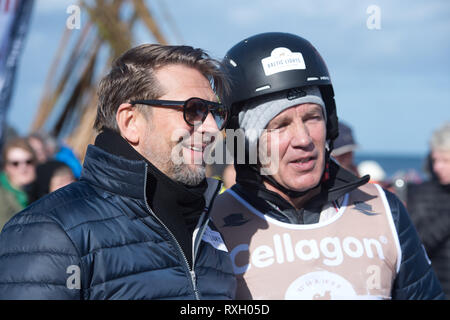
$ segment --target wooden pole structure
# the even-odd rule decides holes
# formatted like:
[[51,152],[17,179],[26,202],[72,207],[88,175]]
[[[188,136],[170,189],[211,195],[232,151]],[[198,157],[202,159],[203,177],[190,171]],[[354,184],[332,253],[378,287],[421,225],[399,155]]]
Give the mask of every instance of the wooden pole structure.
[[[100,0],[90,1],[80,0],[79,4],[88,13],[89,22],[84,25],[73,48],[68,48],[68,42],[74,31],[66,29],[61,39],[60,44],[48,74],[43,94],[32,129],[34,131],[41,129],[46,125],[49,118],[55,112],[60,112],[55,122],[48,130],[60,138],[60,134],[69,132],[65,141],[80,159],[84,159],[84,155],[88,144],[93,143],[96,133],[93,127],[97,109],[97,98],[96,94],[99,81],[106,73],[114,59],[133,46],[133,38],[132,29],[137,21],[141,21],[154,37],[158,43],[167,44],[166,39],[161,32],[148,7],[143,0]],[[132,17],[123,17],[122,8],[125,3],[132,6]],[[99,56],[101,48],[109,48],[109,56],[105,64]],[[94,72],[98,63],[104,63],[99,75]],[[64,55],[68,55],[68,60],[62,65]],[[59,70],[62,70],[60,78],[56,75]],[[63,107],[62,112],[60,107],[54,108],[58,105]]]

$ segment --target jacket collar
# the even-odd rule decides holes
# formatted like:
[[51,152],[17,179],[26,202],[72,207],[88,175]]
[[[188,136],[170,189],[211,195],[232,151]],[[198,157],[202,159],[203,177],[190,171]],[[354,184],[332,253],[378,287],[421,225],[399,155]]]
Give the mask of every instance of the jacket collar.
[[148,181],[148,176],[156,177],[159,180],[165,180],[165,182],[173,187],[173,194],[180,192],[186,195],[199,192],[203,195],[206,208],[210,207],[210,204],[220,188],[220,182],[215,179],[207,179],[203,182],[203,186],[196,189],[187,187],[172,180],[161,172],[148,161],[126,142],[119,134],[108,129],[104,129],[97,137],[94,145],[88,145],[80,181],[84,180],[107,191],[127,197],[144,200],[146,196],[145,192]]
[[119,194],[128,197],[138,199],[144,199],[145,195],[146,171],[146,162],[143,160],[130,160],[123,157],[112,154],[95,145],[89,145],[87,149],[80,181],[86,181],[109,192]]

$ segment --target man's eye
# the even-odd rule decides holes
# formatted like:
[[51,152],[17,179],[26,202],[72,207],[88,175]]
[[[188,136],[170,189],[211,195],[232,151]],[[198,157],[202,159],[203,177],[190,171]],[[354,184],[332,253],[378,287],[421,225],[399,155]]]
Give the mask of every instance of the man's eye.
[[267,128],[267,131],[271,132],[273,131],[280,130],[288,125],[286,124],[288,123],[281,122],[283,123],[274,124],[271,126]]
[[290,124],[287,122],[283,122],[277,125],[277,129],[281,129],[286,127]]
[[311,120],[315,121],[319,121],[323,119],[323,117],[319,115],[316,115],[312,116],[308,117],[307,116],[306,121]]

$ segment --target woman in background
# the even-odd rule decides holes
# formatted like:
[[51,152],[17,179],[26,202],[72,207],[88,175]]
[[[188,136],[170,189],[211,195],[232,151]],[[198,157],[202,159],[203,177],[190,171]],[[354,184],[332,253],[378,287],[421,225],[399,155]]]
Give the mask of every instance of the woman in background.
[[35,167],[36,160],[34,152],[25,138],[15,138],[6,143],[3,150],[2,155],[3,170],[0,174],[0,231],[4,224],[16,213],[25,208],[29,203],[29,198],[25,190],[25,186],[33,182],[36,176]]

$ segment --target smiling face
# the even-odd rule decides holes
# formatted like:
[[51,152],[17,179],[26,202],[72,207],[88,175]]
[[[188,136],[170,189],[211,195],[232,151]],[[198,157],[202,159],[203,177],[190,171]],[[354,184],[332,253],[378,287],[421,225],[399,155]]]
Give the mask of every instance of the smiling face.
[[[318,185],[321,179],[325,165],[326,123],[320,105],[308,103],[292,107],[279,114],[270,121],[266,129],[261,137],[260,141],[267,141],[267,146],[268,154],[275,154],[271,148],[277,148],[278,155],[276,160],[272,160],[277,162],[277,169],[271,176],[282,186],[290,190],[299,192],[306,191]],[[282,193],[280,190],[266,182],[266,187],[278,193]],[[272,139],[277,139],[277,142],[273,143]]]
[[[205,168],[204,157],[205,149],[211,149],[210,143],[214,140],[213,136],[218,133],[218,128],[210,112],[205,121],[194,126],[187,125],[183,117],[183,108],[154,107],[149,106],[152,110],[141,133],[141,141],[137,147],[139,152],[161,171],[173,180],[189,185],[198,185],[205,177]],[[162,67],[156,71],[156,77],[161,86],[164,93],[158,100],[169,100],[184,101],[196,97],[206,100],[217,102],[217,98],[208,80],[197,69],[178,64],[173,64]]]
[[35,178],[35,166],[33,156],[31,153],[24,149],[17,147],[13,147],[7,151],[6,158],[5,168],[5,172],[11,185],[16,188],[19,189],[28,184],[32,182]]

